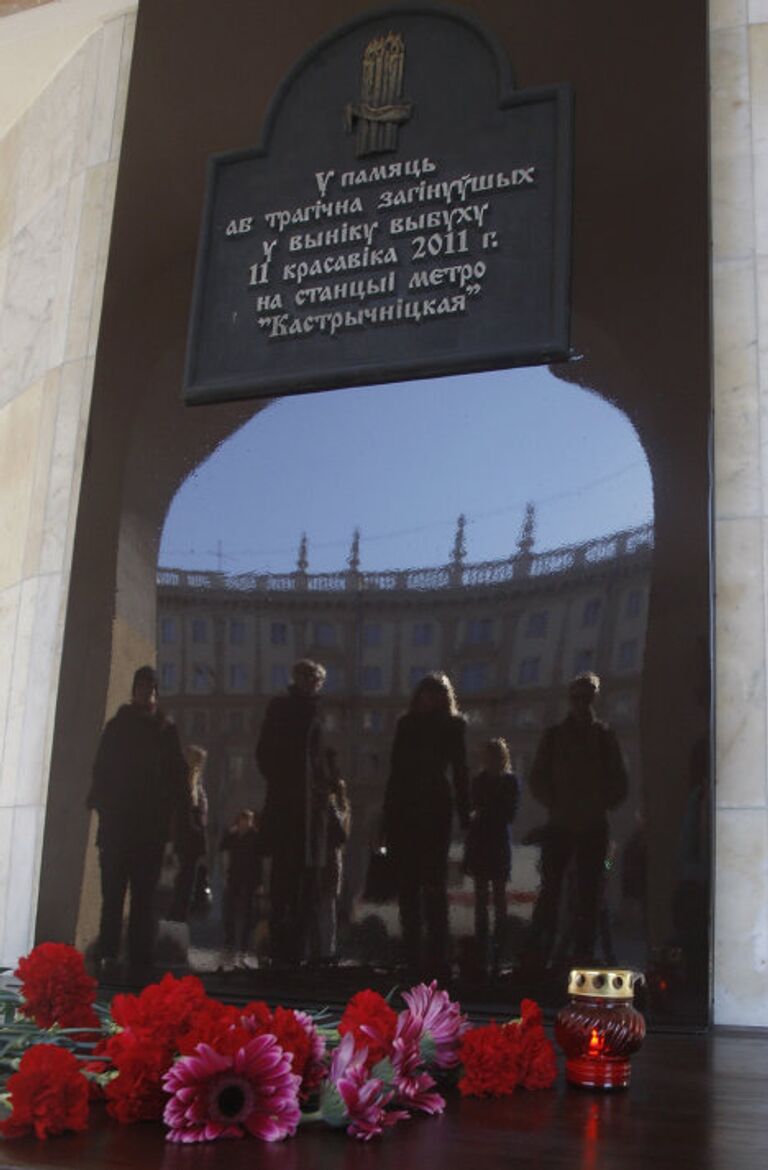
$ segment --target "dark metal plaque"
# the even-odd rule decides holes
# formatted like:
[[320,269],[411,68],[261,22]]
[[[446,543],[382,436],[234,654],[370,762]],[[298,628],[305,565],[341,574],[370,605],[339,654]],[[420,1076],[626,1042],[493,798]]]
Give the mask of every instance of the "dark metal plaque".
[[285,81],[269,113],[262,147],[211,159],[188,349],[185,396],[192,404],[555,361],[568,357],[568,286],[571,191],[571,96],[567,85],[516,92],[507,58],[481,27],[464,12],[425,5],[388,9],[348,25],[316,46]]

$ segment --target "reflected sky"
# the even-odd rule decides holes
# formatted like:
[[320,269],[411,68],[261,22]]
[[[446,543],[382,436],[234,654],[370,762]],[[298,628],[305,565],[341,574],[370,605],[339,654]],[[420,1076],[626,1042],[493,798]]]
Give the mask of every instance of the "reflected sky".
[[468,561],[500,559],[513,553],[528,500],[536,504],[536,549],[582,541],[653,519],[651,472],[635,431],[623,413],[596,395],[557,379],[545,366],[283,398],[270,404],[212,454],[182,485],[169,510],[162,537],[160,565],[180,568],[278,572],[293,570],[302,531],[308,533],[310,572],[333,571],[344,568],[354,528],[361,529],[361,567],[364,571],[445,563],[450,557],[458,514],[465,513]]

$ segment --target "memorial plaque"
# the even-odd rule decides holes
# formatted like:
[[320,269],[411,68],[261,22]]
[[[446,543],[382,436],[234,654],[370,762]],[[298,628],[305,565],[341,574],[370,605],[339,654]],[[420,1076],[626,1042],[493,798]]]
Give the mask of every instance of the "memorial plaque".
[[571,96],[567,84],[517,92],[507,56],[468,14],[422,5],[379,12],[350,24],[315,46],[288,77],[273,102],[260,147],[211,159],[188,349],[185,392],[188,403],[202,403],[548,362],[568,357],[568,285],[571,188]]

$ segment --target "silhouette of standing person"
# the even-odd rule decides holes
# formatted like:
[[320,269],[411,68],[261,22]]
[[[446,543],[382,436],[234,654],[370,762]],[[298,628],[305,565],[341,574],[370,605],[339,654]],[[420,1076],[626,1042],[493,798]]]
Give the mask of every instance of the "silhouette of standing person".
[[571,861],[574,865],[574,922],[564,928],[573,938],[577,962],[593,962],[608,841],[607,812],[626,799],[627,777],[618,741],[610,726],[594,717],[594,703],[601,684],[597,675],[587,672],[576,676],[569,685],[569,712],[563,721],[544,730],[529,776],[530,793],[548,810],[549,820],[539,835],[541,842],[541,887],[532,918],[529,959],[535,964],[545,964],[551,955],[555,939],[564,876]]
[[238,814],[230,828],[224,832],[218,848],[229,856],[223,902],[223,917],[225,941],[224,969],[238,968],[247,969],[252,965],[249,959],[250,936],[253,923],[254,898],[262,883],[262,860],[256,818],[253,810],[243,809]]
[[[390,773],[384,800],[383,835],[395,871],[406,964],[417,971],[423,969],[422,920],[426,922],[426,972],[434,977],[447,974],[448,944],[447,864],[455,805],[463,830],[469,823],[468,779],[465,740],[465,720],[458,710],[452,685],[445,674],[437,672],[424,677],[416,687],[408,711],[398,721],[392,749]],[[448,774],[452,775],[453,795]]]
[[143,666],[134,674],[131,702],[123,705],[105,727],[99,743],[87,805],[99,815],[97,842],[100,855],[102,902],[98,949],[101,966],[108,969],[119,957],[125,894],[130,889],[130,907],[128,931],[128,955],[131,966],[139,969],[151,966],[154,940],[154,897],[173,820],[189,815],[190,792],[187,777],[188,770],[175,726],[157,706],[157,677],[151,666]]
[[188,779],[190,798],[187,807],[173,826],[174,848],[178,863],[171,905],[168,914],[170,920],[184,922],[188,920],[191,903],[200,865],[205,863],[207,850],[206,831],[208,820],[208,802],[203,780],[203,774],[207,757],[206,750],[197,745],[188,745],[185,755],[189,768]]
[[326,964],[333,963],[338,959],[338,901],[341,893],[344,871],[344,856],[351,828],[351,806],[345,781],[341,776],[338,763],[338,753],[330,748],[325,751],[327,773],[329,782],[326,854],[326,863],[319,875],[316,906],[310,941],[313,957]]
[[511,869],[510,826],[516,815],[519,803],[520,787],[517,777],[512,773],[508,745],[502,737],[488,741],[483,750],[483,770],[471,780],[471,819],[465,846],[465,870],[474,878],[475,898],[475,934],[478,962],[485,971],[488,965],[489,923],[488,903],[490,890],[494,908],[494,929],[491,968],[494,972],[498,971],[504,944],[507,912],[506,891]]
[[319,874],[326,861],[329,783],[322,748],[322,732],[317,697],[325,679],[325,667],[306,658],[295,663],[292,671],[293,681],[285,695],[275,696],[268,705],[260,731],[256,748],[257,763],[266,780],[267,789],[260,834],[262,852],[272,858],[270,881],[270,942],[273,962],[279,965],[297,963],[306,957],[308,936],[317,897]]

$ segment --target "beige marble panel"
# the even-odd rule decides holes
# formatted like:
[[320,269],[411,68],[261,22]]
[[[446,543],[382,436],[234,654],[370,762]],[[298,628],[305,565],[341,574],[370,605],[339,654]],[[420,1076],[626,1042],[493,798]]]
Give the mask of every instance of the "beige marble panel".
[[111,156],[118,81],[121,63],[124,19],[117,19],[105,23],[100,34],[101,46],[93,124],[89,149],[88,162],[91,166],[107,161]]
[[765,638],[763,612],[763,521],[757,518],[717,521],[715,527],[716,565],[716,639],[717,653],[716,692],[717,806],[746,805],[764,805],[766,796],[765,781],[765,764],[768,741],[766,726]]
[[710,0],[709,7],[709,27],[713,30],[746,24],[748,0]]
[[748,18],[749,22],[754,24],[768,22],[768,0],[748,0]]
[[63,186],[27,225],[12,240],[9,254],[3,311],[0,317],[0,405],[35,381],[48,370],[54,303],[57,294],[67,200],[67,189]]
[[[0,591],[0,644],[7,661],[10,661],[15,638],[21,589],[20,585],[15,585]],[[7,669],[0,672],[0,805],[10,803],[12,788],[10,776],[3,767],[3,747],[7,723],[10,695],[11,671]]]
[[10,237],[15,207],[16,189],[16,173],[18,164],[19,146],[19,135],[18,128],[14,127],[0,139],[0,247],[6,244]]
[[758,352],[760,387],[763,393],[768,392],[768,256],[757,258],[757,311],[758,333]]
[[49,372],[44,379],[40,412],[38,418],[35,452],[29,454],[33,460],[34,474],[27,524],[22,576],[26,578],[36,575],[40,570],[41,555],[51,469],[51,459],[59,400],[60,368]]
[[713,316],[715,347],[714,373],[715,419],[715,516],[758,516],[762,514],[762,479],[760,463],[760,402],[758,388],[757,325],[755,311],[755,268],[751,259],[717,262],[713,269]]
[[14,806],[32,805],[44,808],[48,783],[52,727],[56,704],[56,696],[65,604],[65,594],[61,574],[39,577],[35,601],[34,621],[31,633],[29,679],[21,731],[18,770],[15,777]]
[[94,264],[94,285],[87,343],[85,352],[90,356],[95,356],[98,341],[111,231],[118,171],[118,162],[114,160],[104,165],[104,174],[105,180],[102,198],[102,215],[98,249]]
[[759,254],[768,256],[768,23],[751,25],[749,31],[752,125],[754,160],[754,183],[756,247]]
[[2,307],[4,303],[6,282],[10,250],[8,246],[0,248],[0,312],[2,312]]
[[131,12],[123,18],[123,36],[121,48],[121,56],[115,103],[115,112],[112,141],[110,147],[110,157],[116,159],[119,155],[122,140],[132,57],[135,37],[136,19],[136,12]]
[[10,875],[11,845],[13,830],[13,809],[0,807],[0,941],[5,937],[6,913]]
[[102,32],[99,28],[87,39],[79,51],[83,56],[83,72],[79,95],[79,105],[76,123],[71,173],[75,174],[89,166],[89,155],[96,110],[96,98],[99,75],[99,63],[101,52]]
[[0,770],[0,806],[13,806],[21,764],[25,711],[29,693],[34,685],[34,677],[30,675],[31,659],[39,584],[39,578],[33,578],[21,583],[17,612],[17,621],[11,654],[8,660],[10,675],[10,686],[7,707],[6,723],[2,747],[2,766]]
[[715,900],[716,932],[714,962],[715,986],[714,1009],[715,1023],[768,1027],[768,815],[765,810],[722,810],[717,817]]
[[92,318],[95,300],[100,300],[103,283],[105,261],[104,238],[108,231],[112,207],[107,201],[113,193],[112,182],[114,163],[107,163],[88,169],[83,175],[83,189],[81,195],[81,215],[73,268],[73,272],[64,360],[78,359],[88,352]]
[[45,573],[58,573],[67,570],[68,562],[66,554],[68,546],[70,513],[73,497],[77,498],[84,437],[82,422],[82,400],[85,393],[89,394],[90,386],[86,386],[86,374],[90,375],[90,364],[83,360],[65,364],[61,371],[55,434],[51,457],[40,558],[40,572]]
[[0,411],[0,590],[18,582],[21,575],[32,491],[35,479],[34,454],[36,447],[43,391],[42,380]]
[[1,942],[0,961],[4,964],[15,963],[19,957],[30,950],[34,942],[34,930],[35,914],[39,884],[39,873],[44,810],[37,806],[14,808],[9,858],[9,873],[6,903],[6,916],[4,934]]
[[48,362],[50,368],[60,365],[65,356],[73,289],[76,273],[84,198],[85,173],[81,172],[70,181],[66,188],[66,199],[55,293],[52,307]]
[[711,89],[712,95],[711,120],[713,246],[716,259],[750,255],[754,243],[753,174],[750,110],[749,105],[749,63],[747,30],[742,27],[728,27],[712,33],[710,38],[712,65]]
[[15,217],[15,230],[23,227],[38,215],[41,208],[62,185],[66,185],[71,177],[74,152],[78,126],[77,121],[86,50],[81,50],[58,73],[44,92],[20,121],[21,144]]

